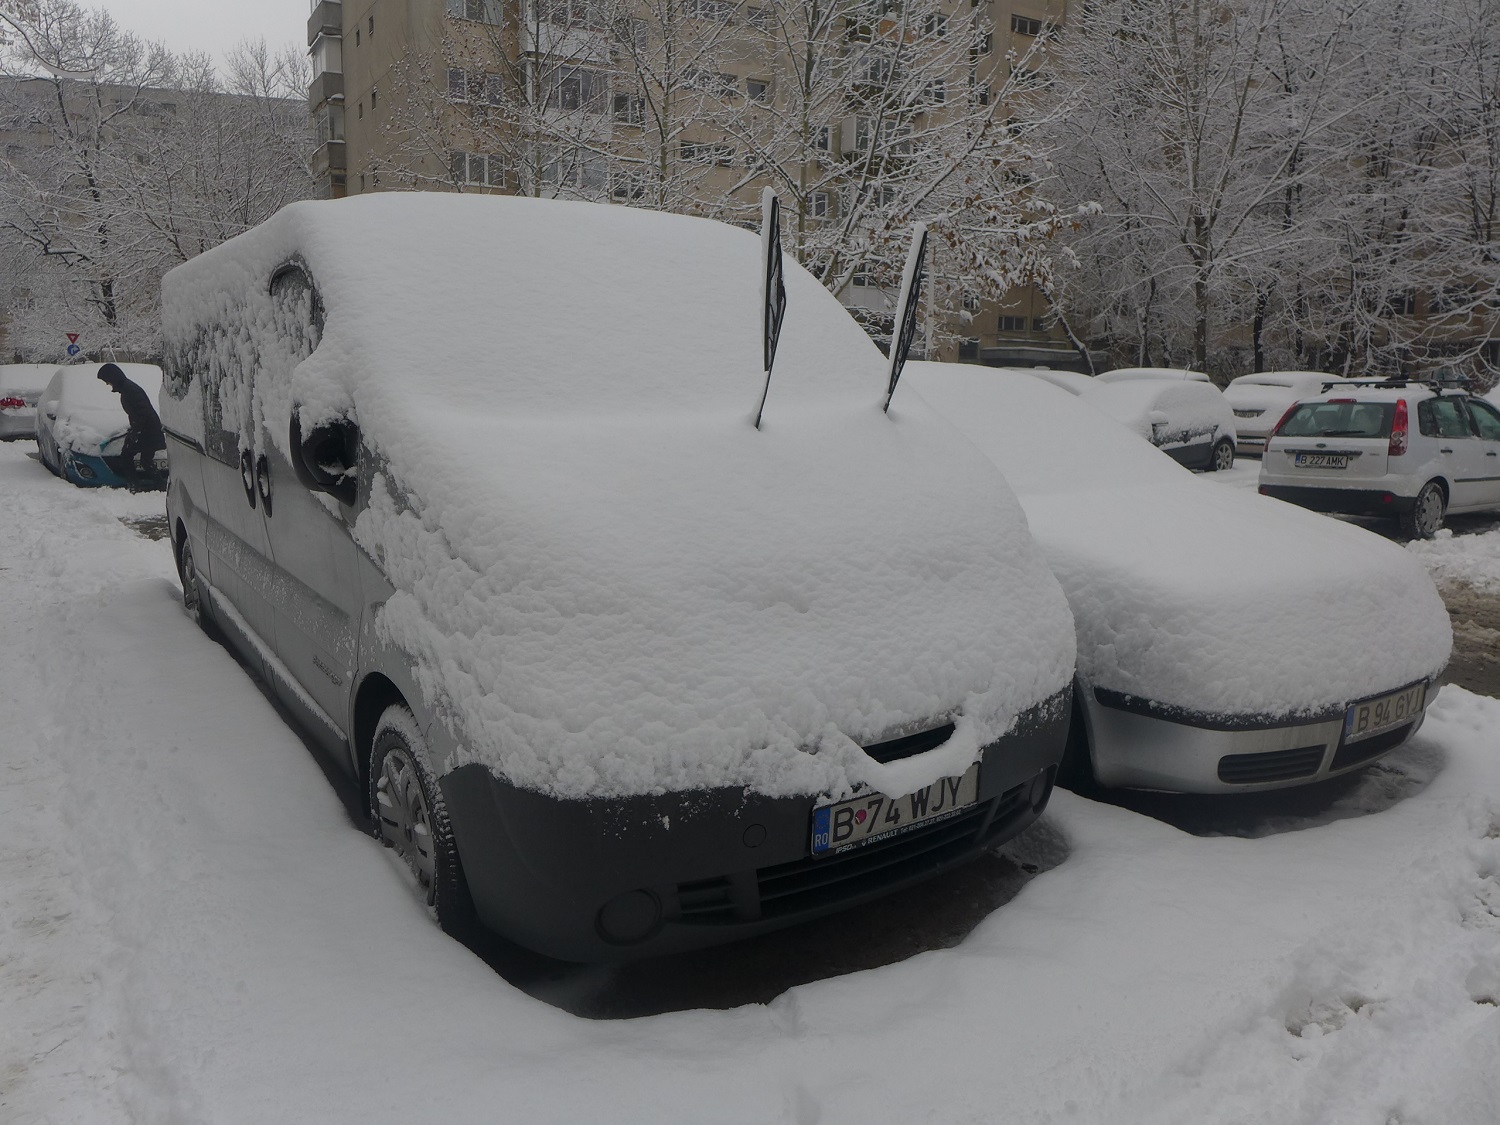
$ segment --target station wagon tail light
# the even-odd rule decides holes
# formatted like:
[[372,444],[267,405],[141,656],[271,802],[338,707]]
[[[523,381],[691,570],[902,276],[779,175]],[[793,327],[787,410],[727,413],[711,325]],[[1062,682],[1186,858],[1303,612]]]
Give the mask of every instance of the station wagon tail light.
[[1408,448],[1408,408],[1405,398],[1396,401],[1393,423],[1388,446],[1388,456],[1397,456],[1404,455]]
[[10,410],[23,408],[27,405],[22,398],[13,396],[0,398],[0,409]]

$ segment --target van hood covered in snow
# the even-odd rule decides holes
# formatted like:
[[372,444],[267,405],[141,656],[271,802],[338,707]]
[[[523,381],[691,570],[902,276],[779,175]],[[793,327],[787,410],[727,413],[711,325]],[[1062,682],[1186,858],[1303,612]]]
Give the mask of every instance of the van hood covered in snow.
[[[615,207],[477,196],[393,194],[289,207],[268,223],[172,272],[165,281],[167,347],[182,346],[218,314],[200,294],[227,283],[271,318],[266,282],[279,263],[299,254],[316,281],[327,316],[321,343],[290,380],[305,419],[353,416],[380,470],[354,531],[397,589],[377,615],[377,629],[410,656],[422,691],[462,744],[447,768],[477,760],[514,783],[564,796],[611,795],[733,784],[775,795],[843,791],[865,780],[896,794],[961,771],[1023,711],[1051,698],[1070,681],[1074,652],[1069,611],[1001,477],[916,398],[899,392],[889,418],[879,411],[885,361],[817,280],[788,260],[785,325],[761,432],[750,425],[761,385],[760,240],[724,224]],[[922,758],[878,766],[856,746],[956,716],[957,734]],[[258,398],[273,440],[286,442],[291,401]],[[173,400],[166,424],[192,431],[202,424]]]
[[1021,500],[1035,537],[1066,591],[1078,625],[1078,670],[1090,684],[1191,711],[1224,716],[1312,714],[1438,674],[1447,662],[1452,640],[1448,617],[1429,576],[1409,552],[1356,526],[1195,477],[1088,407],[1092,395],[1079,399],[1035,379],[994,378],[982,369],[923,363],[908,366],[913,390],[955,423],[1000,466]]

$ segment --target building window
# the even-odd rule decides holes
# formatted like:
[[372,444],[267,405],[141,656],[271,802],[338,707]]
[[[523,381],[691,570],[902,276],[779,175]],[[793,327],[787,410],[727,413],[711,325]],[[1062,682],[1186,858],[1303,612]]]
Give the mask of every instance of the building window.
[[769,101],[769,82],[762,80],[746,78],[746,95],[749,100],[763,103]]
[[958,349],[958,359],[963,360],[978,360],[980,342],[978,338],[967,338],[960,341]]
[[377,104],[378,100],[378,89],[372,86],[371,93],[371,109],[373,111]]
[[946,97],[946,88],[944,79],[939,78],[927,82],[924,89],[924,98],[926,103],[932,105],[944,104]]
[[610,177],[610,194],[613,199],[626,202],[641,200],[646,196],[646,184],[644,176],[635,171],[615,171]]
[[500,156],[455,151],[450,154],[450,176],[455,183],[465,185],[500,187],[504,186],[503,160]]
[[993,34],[988,31],[977,37],[970,50],[971,57],[976,58],[990,54],[993,48]]
[[923,28],[925,34],[934,37],[946,37],[948,28],[948,16],[934,13],[925,17]]
[[829,193],[820,191],[809,192],[807,199],[807,213],[811,218],[820,219],[825,219],[829,217],[830,201]]
[[998,319],[998,331],[1004,333],[1015,333],[1026,332],[1028,327],[1028,318],[1024,316],[1008,315],[1001,315]]
[[965,289],[962,294],[962,307],[964,311],[972,313],[979,311],[981,306],[981,294],[977,291]]
[[818,151],[828,152],[832,150],[832,127],[827,125],[813,127],[811,139],[812,148]]
[[1013,14],[1011,18],[1011,30],[1013,34],[1029,36],[1038,36],[1042,34],[1045,25],[1041,19],[1031,18]]
[[870,287],[872,283],[866,268],[862,265],[857,267],[851,278],[851,285],[858,287]]
[[363,102],[362,100],[357,103],[357,118],[362,120],[363,116]]
[[446,8],[449,15],[455,18],[498,25],[502,22],[501,0],[446,0]]
[[447,72],[448,88],[448,96],[450,101],[467,101],[468,95],[467,72],[460,68],[448,68]]
[[344,105],[335,103],[329,103],[318,110],[314,117],[317,136],[319,145],[331,142],[342,142],[344,138]]
[[680,153],[682,160],[689,163],[714,164],[723,167],[732,167],[734,156],[734,148],[731,144],[720,142],[696,142],[682,141],[680,147]]
[[372,13],[368,18],[368,27],[367,32],[369,36],[373,37],[374,27],[374,17]]
[[1032,332],[1040,334],[1045,334],[1048,330],[1044,318],[1036,317],[1032,319]]
[[581,67],[557,67],[547,78],[546,108],[556,110],[604,113],[607,80],[604,74]]
[[612,110],[613,120],[619,124],[637,127],[642,127],[645,123],[645,101],[643,97],[624,94],[618,94],[613,97]]
[[729,0],[685,0],[683,10],[687,17],[715,22],[728,22],[735,5]]

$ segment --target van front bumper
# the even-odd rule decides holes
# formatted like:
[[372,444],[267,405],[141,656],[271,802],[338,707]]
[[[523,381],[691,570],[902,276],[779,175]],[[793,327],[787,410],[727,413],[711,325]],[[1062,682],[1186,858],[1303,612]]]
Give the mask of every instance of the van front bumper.
[[812,797],[771,798],[741,789],[712,789],[613,799],[565,800],[510,786],[479,764],[466,765],[442,777],[441,784],[469,888],[482,925],[540,953],[573,961],[618,961],[694,949],[747,938],[874,899],[952,868],[1009,839],[1033,821],[1046,804],[1067,737],[1070,689],[1023,713],[1012,732],[983,750],[977,803],[951,819],[926,823],[851,851],[814,858],[811,853]]

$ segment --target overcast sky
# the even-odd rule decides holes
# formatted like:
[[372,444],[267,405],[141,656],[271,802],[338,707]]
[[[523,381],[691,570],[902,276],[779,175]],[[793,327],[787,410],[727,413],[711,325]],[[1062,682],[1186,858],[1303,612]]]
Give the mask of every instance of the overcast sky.
[[241,40],[264,38],[273,50],[293,44],[305,50],[306,23],[313,5],[307,0],[82,0],[84,7],[101,7],[108,11],[122,28],[147,39],[164,41],[175,53],[193,49],[207,50],[220,60]]

